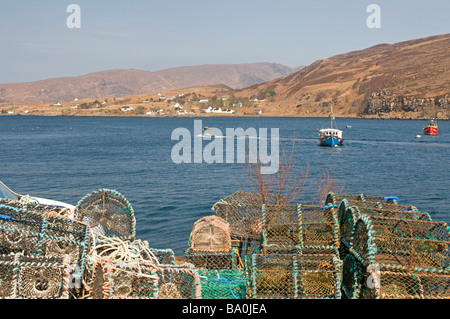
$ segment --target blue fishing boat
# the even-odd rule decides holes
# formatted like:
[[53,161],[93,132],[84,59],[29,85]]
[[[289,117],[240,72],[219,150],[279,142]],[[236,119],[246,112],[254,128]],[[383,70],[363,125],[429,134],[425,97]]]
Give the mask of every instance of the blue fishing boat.
[[331,109],[330,122],[330,126],[326,128],[323,128],[319,130],[319,136],[320,146],[338,147],[343,145],[343,131],[339,129],[336,127],[335,118]]

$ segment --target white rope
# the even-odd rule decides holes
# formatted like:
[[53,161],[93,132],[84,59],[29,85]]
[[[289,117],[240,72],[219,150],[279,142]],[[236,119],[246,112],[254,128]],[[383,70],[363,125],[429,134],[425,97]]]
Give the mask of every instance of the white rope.
[[[139,264],[143,262],[153,264],[159,265],[159,262],[155,255],[144,245],[139,241],[134,241],[132,242],[115,237],[107,237],[100,234],[93,234],[93,243],[88,258],[94,263],[103,257],[108,256],[113,262],[129,264]],[[145,259],[142,255],[143,252],[147,253],[150,259]]]

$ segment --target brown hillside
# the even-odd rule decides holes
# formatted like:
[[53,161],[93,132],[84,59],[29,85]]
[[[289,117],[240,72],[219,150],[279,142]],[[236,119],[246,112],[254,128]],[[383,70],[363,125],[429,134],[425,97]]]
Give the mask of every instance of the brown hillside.
[[408,118],[429,117],[436,115],[441,118],[450,118],[450,34],[446,34],[392,44],[382,44],[365,49],[334,56],[324,60],[319,60],[295,73],[263,84],[251,86],[235,93],[241,96],[255,97],[266,100],[257,104],[267,112],[309,116],[327,113],[333,106],[333,112],[339,116],[371,116],[388,117],[392,116]]
[[191,87],[223,84],[235,89],[269,81],[295,72],[299,68],[293,68],[273,63],[254,63],[252,64],[237,64],[205,65],[173,68],[154,72],[131,69],[121,69],[98,72],[76,77],[55,78],[32,82],[20,83],[0,84],[0,103],[11,102],[40,102],[53,103],[67,101],[71,101],[75,98],[79,99],[126,96],[160,92]]

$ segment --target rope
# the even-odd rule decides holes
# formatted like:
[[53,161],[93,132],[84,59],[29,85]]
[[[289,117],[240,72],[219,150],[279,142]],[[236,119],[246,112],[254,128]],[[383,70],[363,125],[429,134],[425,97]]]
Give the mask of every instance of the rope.
[[[107,237],[100,234],[92,233],[93,244],[88,257],[94,262],[103,257],[107,256],[112,259],[116,263],[133,264],[137,264],[149,262],[152,264],[159,265],[158,259],[150,249],[139,241],[132,242],[115,237]],[[151,260],[145,260],[142,256],[142,252],[147,253],[151,258]]]

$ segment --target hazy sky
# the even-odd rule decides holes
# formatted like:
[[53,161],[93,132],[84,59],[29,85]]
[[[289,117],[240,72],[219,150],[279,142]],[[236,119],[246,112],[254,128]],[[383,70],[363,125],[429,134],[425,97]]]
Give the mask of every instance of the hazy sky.
[[[260,0],[132,0],[124,1],[108,0],[42,0],[38,1],[10,0],[0,0],[0,83],[23,82],[63,76],[76,76],[98,71],[121,68],[131,68],[154,71],[177,66],[206,64],[274,62],[290,66],[308,65],[316,60],[382,43],[392,43],[450,32],[450,0],[375,0],[371,1],[357,0],[340,1],[334,0],[321,1],[281,0],[274,1]],[[370,4],[377,4],[381,10],[381,28],[369,28],[365,22],[372,13],[365,11]],[[80,28],[69,28],[66,22],[71,13],[65,11],[70,4],[77,4],[80,8]]]

